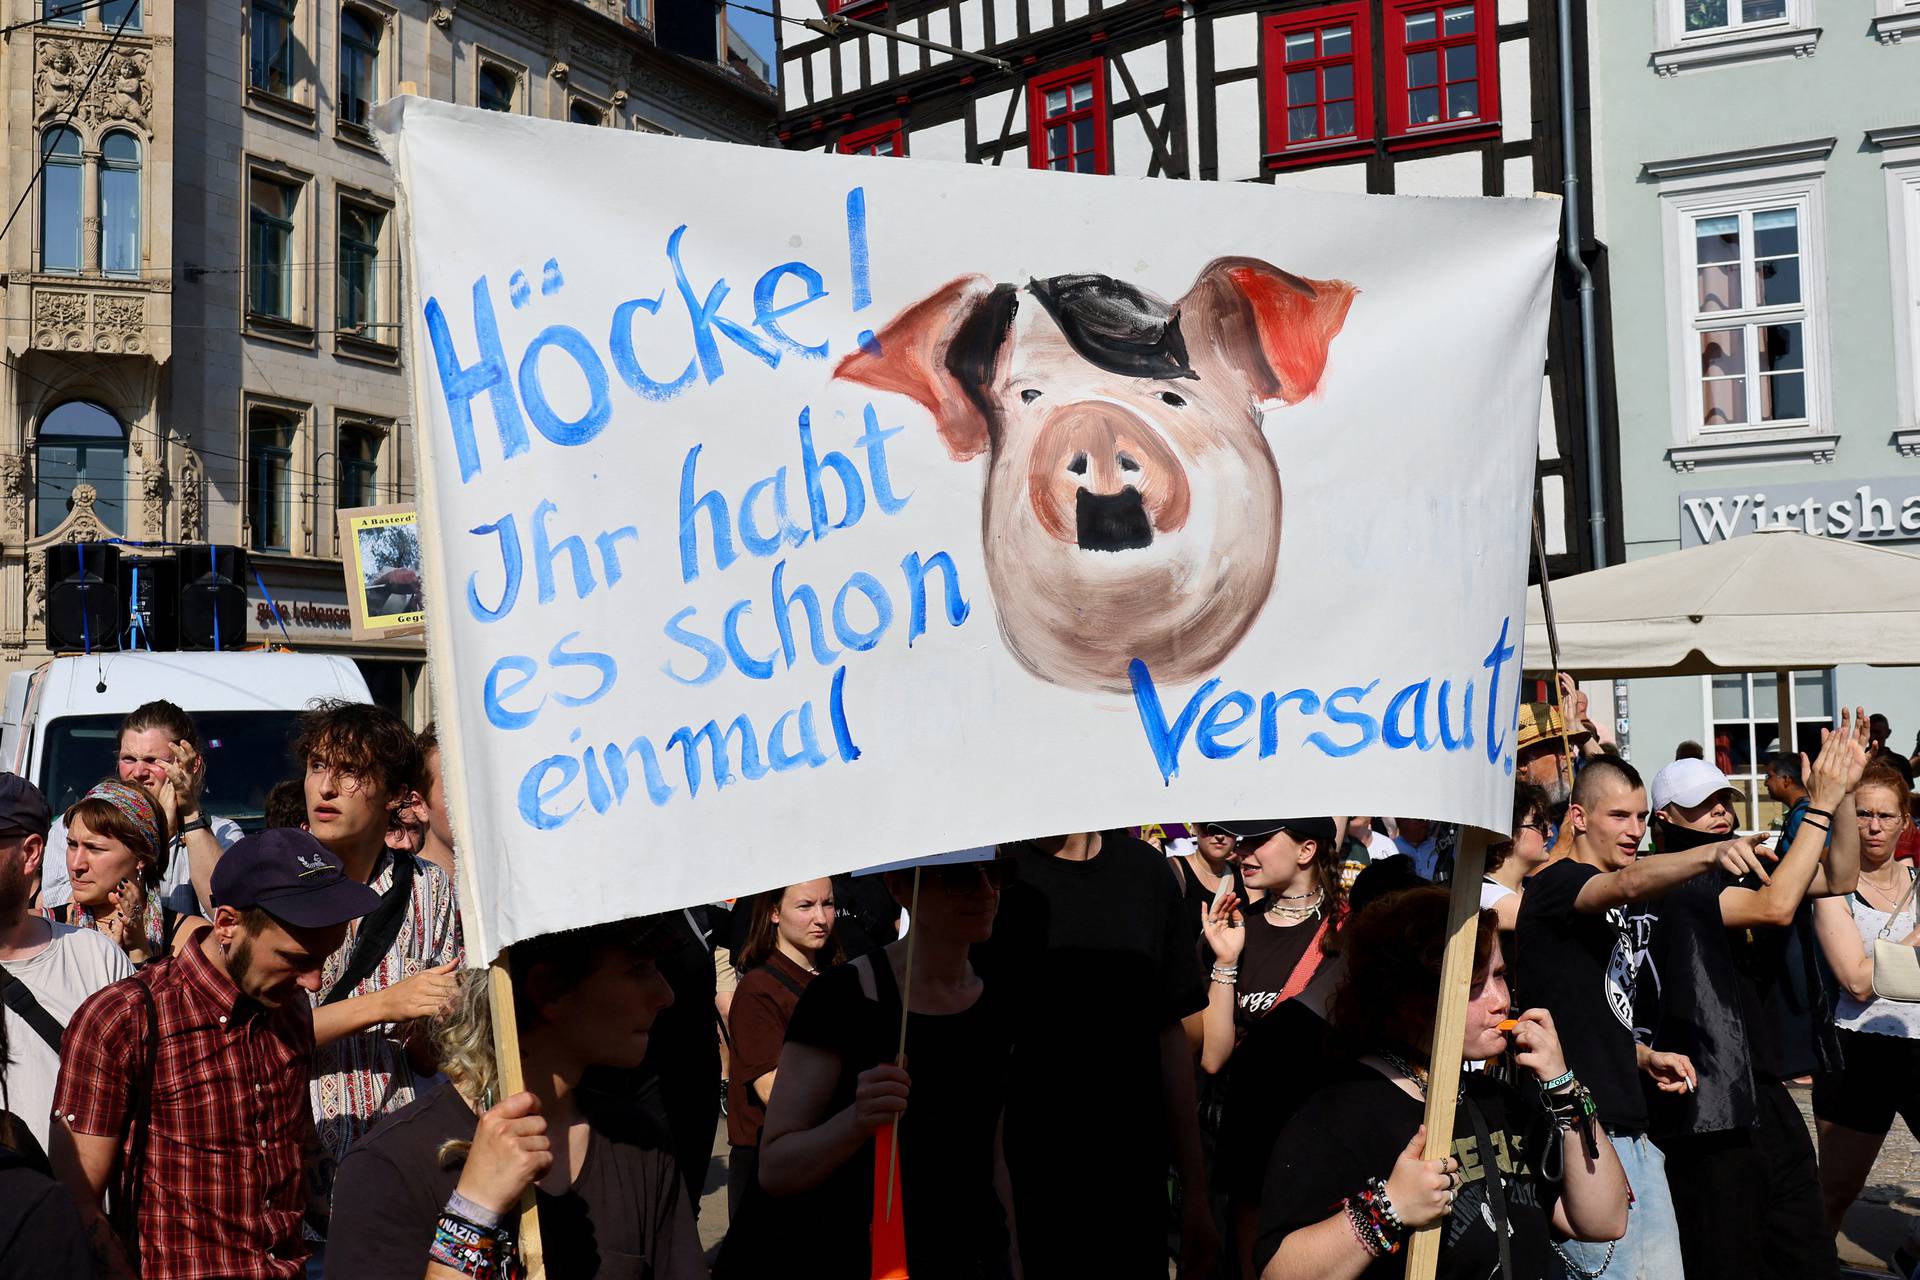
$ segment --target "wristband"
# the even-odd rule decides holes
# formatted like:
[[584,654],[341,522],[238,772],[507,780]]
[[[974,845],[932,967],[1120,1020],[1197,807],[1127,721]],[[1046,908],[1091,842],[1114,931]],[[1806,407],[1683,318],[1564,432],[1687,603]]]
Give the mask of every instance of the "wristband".
[[452,1192],[443,1208],[443,1214],[467,1221],[491,1230],[499,1226],[503,1216],[500,1212],[489,1209],[464,1196],[457,1189]]
[[1809,806],[1805,813],[1809,815],[1816,815],[1830,820],[1834,817],[1834,813],[1830,810],[1825,810]]
[[194,818],[181,822],[176,833],[182,835],[196,831],[210,830],[211,824],[209,819],[204,815],[199,815]]
[[1815,820],[1810,817],[1803,817],[1802,824],[1808,826],[1830,833],[1832,829],[1830,823]]
[[1570,1067],[1559,1075],[1541,1085],[1544,1091],[1551,1093],[1562,1088],[1574,1081],[1575,1075]]

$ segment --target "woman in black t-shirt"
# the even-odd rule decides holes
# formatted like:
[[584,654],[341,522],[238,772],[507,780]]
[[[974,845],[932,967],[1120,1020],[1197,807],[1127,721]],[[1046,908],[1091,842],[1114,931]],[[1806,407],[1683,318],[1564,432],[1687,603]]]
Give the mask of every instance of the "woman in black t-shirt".
[[[1426,1071],[1446,936],[1447,890],[1426,887],[1392,895],[1368,907],[1349,924],[1341,942],[1349,965],[1329,1011],[1335,1032],[1363,1070],[1316,1093],[1292,1119],[1276,1147],[1265,1188],[1255,1257],[1262,1280],[1383,1280],[1404,1274],[1403,1243],[1409,1232],[1444,1224],[1437,1276],[1450,1280],[1508,1275],[1514,1280],[1561,1280],[1566,1269],[1553,1248],[1554,1238],[1615,1239],[1627,1228],[1627,1182],[1610,1144],[1597,1138],[1588,1094],[1568,1072],[1550,1014],[1540,1009],[1523,1012],[1511,1037],[1519,1084],[1508,1083],[1493,1072],[1466,1073],[1449,1157],[1423,1159]],[[1494,916],[1479,914],[1474,983],[1461,1055],[1483,1062],[1507,1052],[1509,996]]]
[[[785,1273],[795,1241],[805,1242],[808,1277],[868,1280],[877,1131],[896,1120],[908,1270],[915,1280],[1001,1280],[1014,1272],[1000,1127],[1011,1039],[1002,1001],[973,969],[968,948],[989,938],[998,906],[1001,864],[989,862],[926,867],[909,927],[914,945],[906,1045],[907,1070],[895,1066],[908,942],[904,940],[824,974],[807,987],[791,1018],[761,1139],[760,1178],[768,1214],[750,1233],[778,1252],[756,1267],[747,1238],[722,1257],[715,1276],[761,1277]],[[903,906],[911,901],[913,873],[895,872],[887,880]]]

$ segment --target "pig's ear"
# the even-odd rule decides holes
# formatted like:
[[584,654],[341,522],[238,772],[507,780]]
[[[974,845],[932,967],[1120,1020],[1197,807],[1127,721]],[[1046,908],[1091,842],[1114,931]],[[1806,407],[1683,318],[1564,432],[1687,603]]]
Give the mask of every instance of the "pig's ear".
[[990,440],[991,386],[1015,311],[1015,293],[1011,286],[997,286],[984,275],[957,278],[899,313],[879,331],[873,341],[841,359],[834,376],[913,398],[932,413],[949,454],[956,460],[968,460],[987,450]]
[[1252,258],[1222,258],[1209,263],[1179,305],[1183,336],[1194,357],[1204,353],[1245,375],[1257,398],[1300,401],[1315,391],[1324,372],[1331,340],[1340,332],[1357,288],[1345,281],[1304,279]]

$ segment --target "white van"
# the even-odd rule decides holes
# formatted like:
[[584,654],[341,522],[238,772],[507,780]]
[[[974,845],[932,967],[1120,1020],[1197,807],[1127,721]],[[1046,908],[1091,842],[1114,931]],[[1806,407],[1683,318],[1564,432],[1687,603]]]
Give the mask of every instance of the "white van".
[[277,782],[297,775],[288,750],[298,716],[319,698],[371,701],[367,683],[351,659],[340,656],[267,651],[185,652],[133,652],[54,658],[38,668],[9,676],[0,717],[0,768],[32,779],[44,792],[55,814],[61,813],[97,781],[114,773],[118,726],[127,713],[148,702],[164,698],[190,712],[206,745],[207,773],[205,811],[231,818],[251,833],[263,824],[266,795]]

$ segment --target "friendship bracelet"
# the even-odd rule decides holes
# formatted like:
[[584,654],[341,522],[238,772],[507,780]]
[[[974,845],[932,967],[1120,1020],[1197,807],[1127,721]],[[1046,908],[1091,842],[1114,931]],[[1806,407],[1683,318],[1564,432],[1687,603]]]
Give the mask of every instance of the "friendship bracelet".
[[1376,1177],[1369,1180],[1367,1186],[1366,1199],[1377,1208],[1380,1215],[1396,1233],[1404,1234],[1407,1229],[1404,1222],[1399,1216],[1387,1195],[1384,1179]]
[[[449,1210],[439,1217],[429,1253],[429,1261],[442,1265],[474,1280],[495,1280],[501,1260],[511,1251],[506,1246],[505,1233],[494,1227],[484,1225]],[[453,1199],[464,1199],[456,1194]]]
[[1561,1089],[1576,1079],[1574,1073],[1570,1068],[1548,1082],[1543,1083],[1542,1087],[1546,1092],[1551,1093]]

